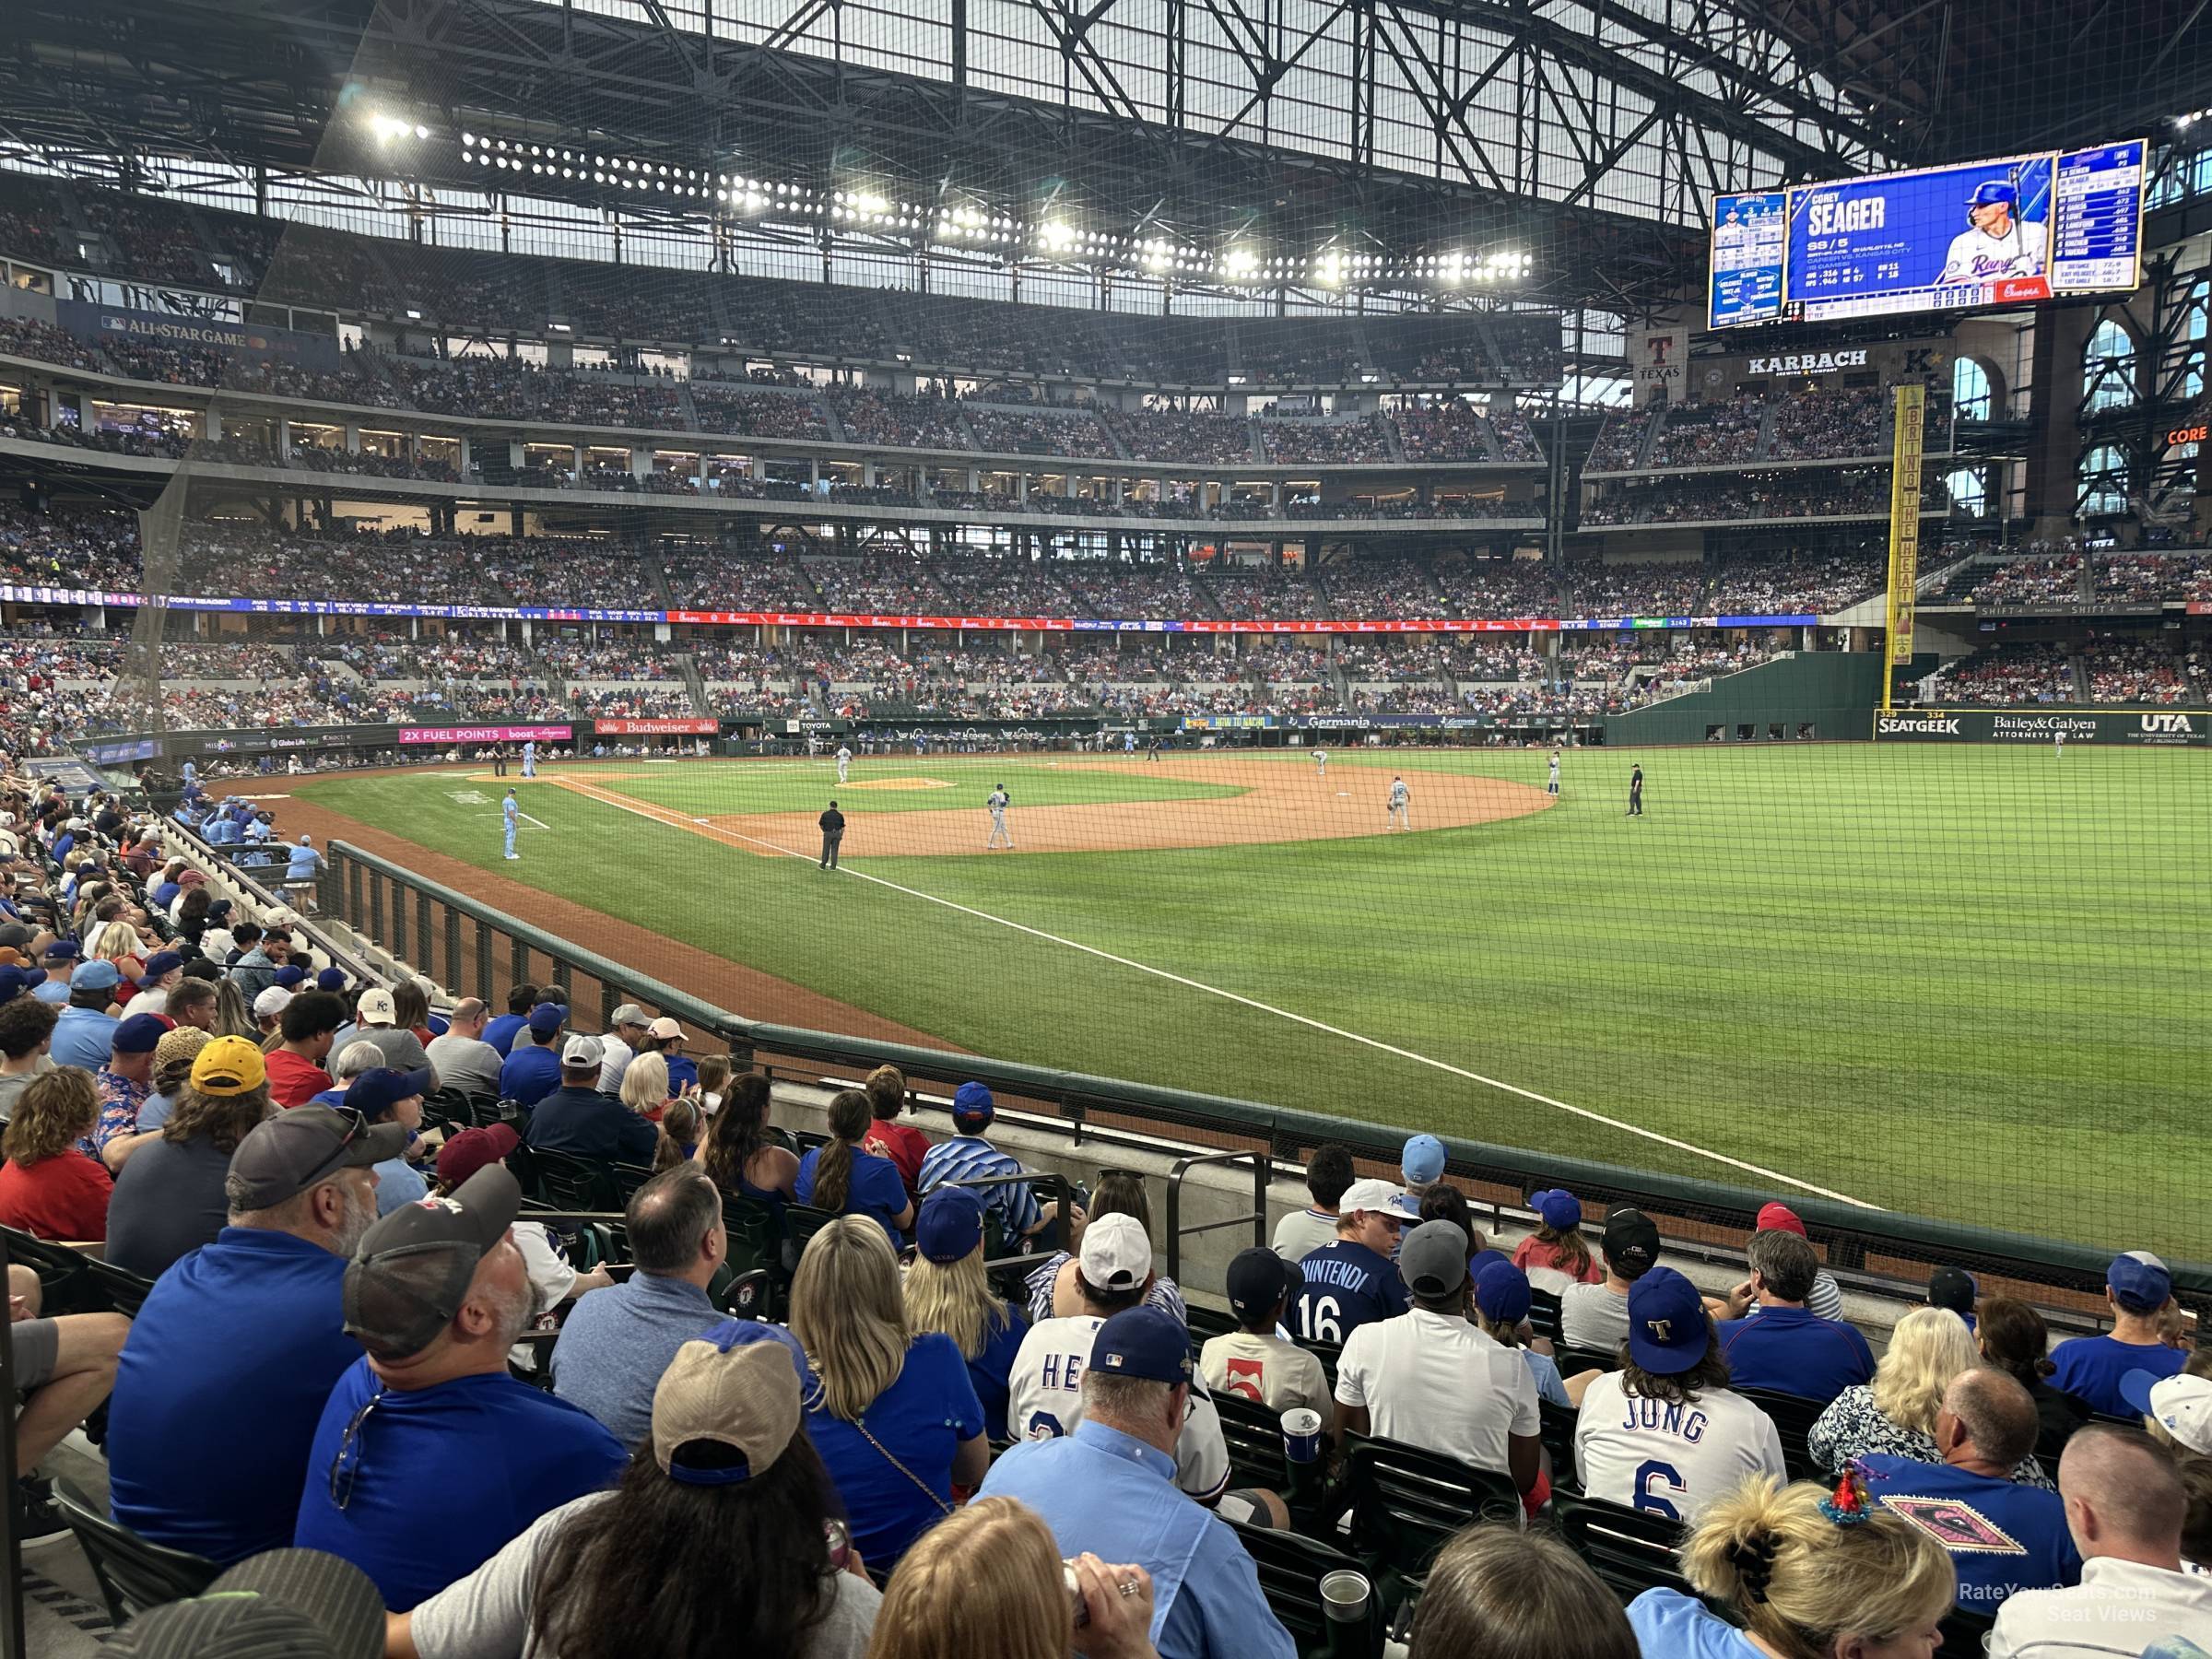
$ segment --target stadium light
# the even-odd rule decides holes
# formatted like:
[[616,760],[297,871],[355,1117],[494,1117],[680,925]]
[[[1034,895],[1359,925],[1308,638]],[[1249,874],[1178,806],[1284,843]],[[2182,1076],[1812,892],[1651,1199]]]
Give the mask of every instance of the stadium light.
[[380,145],[386,145],[397,140],[410,137],[419,140],[430,137],[430,130],[427,125],[383,112],[374,112],[369,117],[370,131]]
[[1247,280],[1257,275],[1260,269],[1259,257],[1248,249],[1238,248],[1230,250],[1220,260],[1220,273],[1227,279],[1232,281]]

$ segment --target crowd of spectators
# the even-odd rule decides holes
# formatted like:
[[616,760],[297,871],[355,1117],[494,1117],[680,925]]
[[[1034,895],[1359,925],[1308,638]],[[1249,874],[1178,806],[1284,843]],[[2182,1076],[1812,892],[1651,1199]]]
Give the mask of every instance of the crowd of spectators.
[[57,509],[38,512],[15,503],[0,502],[0,577],[16,583],[135,594],[144,583],[135,515],[123,509]]
[[2172,705],[2204,700],[2206,688],[2196,679],[2193,657],[2179,656],[2163,640],[2091,633],[2079,653],[2088,679],[2089,700],[2096,705],[2119,704]]
[[1086,412],[1043,413],[969,403],[964,409],[966,422],[979,450],[987,453],[1069,456],[1080,458],[1112,458],[1119,453],[1112,437],[1095,415]]
[[1382,418],[1371,416],[1321,419],[1270,416],[1260,418],[1258,428],[1267,457],[1274,462],[1337,465],[1387,462],[1394,458]]
[[1956,703],[1994,707],[2075,702],[2077,697],[2072,653],[2064,646],[2056,643],[2007,641],[1988,646],[1947,664],[1921,683],[1921,700],[1935,705]]
[[1886,551],[1872,547],[1855,551],[1823,554],[1786,553],[1760,559],[1736,559],[1721,564],[1713,571],[1709,610],[1717,615],[1766,615],[1807,612],[1830,615],[1881,591],[1887,581]]
[[2068,602],[2080,599],[2087,559],[2084,554],[2070,553],[2054,556],[2017,559],[1995,567],[1974,570],[1971,597],[1976,605],[2016,605],[2047,601]]
[[782,439],[826,439],[830,429],[822,406],[814,396],[787,393],[744,390],[693,382],[690,389],[693,407],[701,431]]
[[1675,405],[1665,408],[1648,464],[1654,469],[1681,466],[1719,465],[1753,459],[1758,451],[1767,406],[1759,396],[1747,394],[1726,402]]
[[[1725,474],[1668,479],[1630,489],[1614,489],[1583,508],[1583,523],[1593,525],[1839,517],[1886,516],[1888,506],[1888,485],[1885,477],[1810,470],[1801,475],[1761,475],[1756,481]],[[1941,511],[1947,500],[1939,484],[1924,490],[1924,510]]]
[[1321,619],[1332,615],[1328,596],[1301,571],[1258,565],[1228,564],[1218,561],[1206,567],[1205,586],[1214,614],[1234,619]]
[[1137,460],[1203,465],[1238,465],[1258,461],[1252,422],[1241,417],[1154,408],[1106,412],[1103,418],[1130,456]]
[[1792,392],[1774,402],[1772,439],[1766,459],[1790,460],[1886,455],[1890,447],[1890,399],[1885,387],[1862,387],[1841,390],[1809,389]]
[[98,372],[113,372],[112,366],[92,348],[79,341],[76,336],[53,325],[29,318],[0,315],[0,353],[58,364],[65,367]]

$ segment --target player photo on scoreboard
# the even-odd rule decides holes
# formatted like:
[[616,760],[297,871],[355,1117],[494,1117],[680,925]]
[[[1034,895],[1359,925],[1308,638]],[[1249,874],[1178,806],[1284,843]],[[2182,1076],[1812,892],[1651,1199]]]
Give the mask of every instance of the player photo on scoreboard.
[[1950,240],[1942,268],[1933,280],[1937,288],[1970,284],[1983,285],[2046,276],[2048,254],[2047,199],[2023,202],[2020,171],[2017,168],[1978,182],[1963,204],[1966,226]]

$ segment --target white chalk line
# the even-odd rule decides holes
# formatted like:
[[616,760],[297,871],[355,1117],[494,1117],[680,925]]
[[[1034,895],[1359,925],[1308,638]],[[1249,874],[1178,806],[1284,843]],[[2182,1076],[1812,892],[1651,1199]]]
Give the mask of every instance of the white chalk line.
[[[1636,1137],[1810,1194],[1869,1211],[1881,1207],[1831,1189],[1507,1082],[1288,1010],[882,877],[841,866],[833,874],[841,874],[1210,995],[1592,1122]],[[571,780],[569,785],[605,804],[667,826],[706,822],[661,810]],[[749,842],[787,857],[818,863],[813,854],[714,825],[715,835]]]

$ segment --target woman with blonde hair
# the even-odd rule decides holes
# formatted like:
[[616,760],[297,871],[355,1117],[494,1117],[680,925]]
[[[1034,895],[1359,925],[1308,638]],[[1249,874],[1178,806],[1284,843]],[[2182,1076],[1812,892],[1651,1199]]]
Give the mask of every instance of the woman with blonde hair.
[[916,1258],[904,1274],[903,1291],[910,1327],[917,1332],[937,1332],[949,1337],[964,1357],[984,1415],[988,1437],[1005,1440],[1012,1364],[1030,1323],[1020,1312],[994,1293],[984,1268],[984,1206],[972,1188],[941,1186],[922,1202],[916,1226]]
[[[1159,1659],[1148,1634],[1155,1604],[1150,1576],[1140,1565],[1110,1566],[1088,1552],[1064,1563],[1053,1535],[1040,1517],[1015,1499],[996,1497],[981,1500],[936,1525],[918,1541],[891,1577],[877,1618],[866,1659],[971,1659],[986,1653],[994,1659],[1065,1659],[1071,1650],[1090,1659]],[[1077,1623],[1076,1596],[1081,1597],[1086,1618]]]
[[664,1056],[654,1051],[635,1055],[622,1072],[618,1097],[622,1105],[633,1113],[658,1122],[669,1097],[667,1066]]
[[1813,1482],[1785,1486],[1768,1475],[1708,1505],[1679,1553],[1681,1571],[1694,1591],[1726,1608],[1743,1628],[1736,1628],[1691,1596],[1671,1589],[1646,1590],[1629,1606],[1628,1616],[1644,1653],[1677,1659],[1932,1659],[1942,1640],[1940,1625],[1956,1602],[1957,1578],[1950,1557],[1933,1535],[1875,1505],[1854,1475],[1830,1491]]
[[[1853,1460],[1871,1454],[1892,1455],[1936,1465],[1945,1461],[1933,1437],[1936,1416],[1947,1388],[1958,1375],[1982,1362],[1973,1336],[1957,1312],[1946,1308],[1919,1307],[1898,1320],[1870,1384],[1847,1386],[1813,1423],[1807,1437],[1808,1451],[1819,1467],[1839,1475]],[[2055,1489],[2038,1460],[2030,1454],[2012,1469],[2010,1478],[2024,1485]]]
[[100,1121],[100,1100],[92,1074],[76,1066],[62,1066],[35,1077],[19,1096],[0,1143],[6,1160],[0,1168],[0,1223],[55,1241],[98,1241],[105,1240],[112,1181],[105,1165],[84,1152],[81,1144]]
[[[217,1006],[213,1031],[219,1036],[237,1036],[261,1042],[262,1034],[236,980],[227,973],[217,982]],[[265,1047],[272,1049],[282,1041],[280,1030]]]
[[811,1371],[806,1399],[809,1433],[853,1518],[853,1542],[874,1566],[888,1569],[924,1531],[953,1511],[953,1488],[974,1488],[990,1462],[982,1410],[962,1354],[947,1335],[912,1332],[907,1320],[895,1254],[879,1224],[865,1216],[847,1216],[823,1226],[806,1243],[792,1285],[790,1331],[805,1349]]

